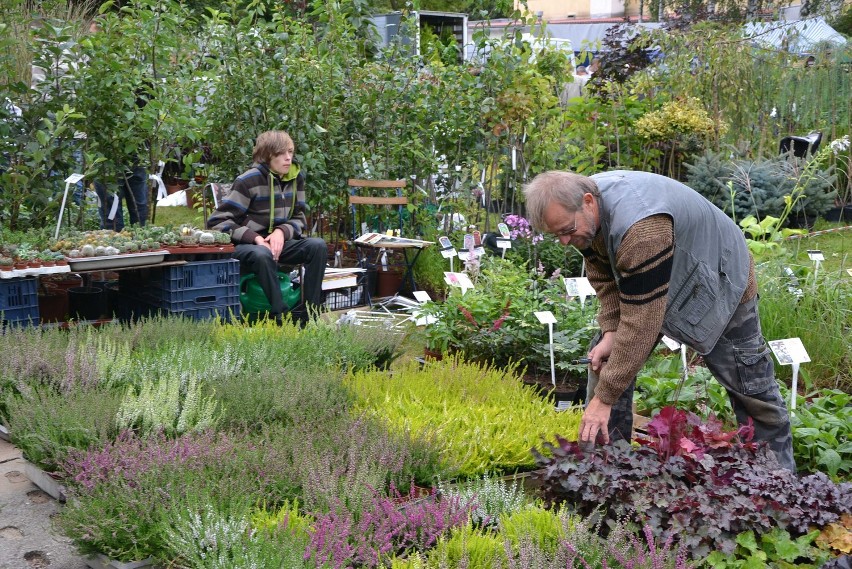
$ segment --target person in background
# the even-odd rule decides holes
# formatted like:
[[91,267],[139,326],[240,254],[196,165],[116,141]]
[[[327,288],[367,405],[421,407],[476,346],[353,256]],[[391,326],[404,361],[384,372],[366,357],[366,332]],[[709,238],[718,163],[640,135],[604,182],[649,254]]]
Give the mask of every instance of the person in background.
[[236,246],[233,257],[240,261],[242,272],[255,274],[271,306],[271,317],[280,320],[285,310],[277,276],[278,264],[304,264],[304,275],[301,283],[304,303],[290,311],[294,319],[304,324],[320,305],[323,279],[327,260],[327,245],[321,238],[307,238],[305,179],[298,165],[293,163],[295,144],[287,132],[275,130],[262,133],[257,138],[253,153],[254,166],[236,178],[230,190],[207,221],[208,228],[228,233]]
[[774,375],[774,365],[760,326],[754,264],[740,228],[724,213],[691,188],[663,176],[643,172],[617,171],[587,177],[569,172],[553,171],[538,175],[525,188],[528,217],[534,228],[554,234],[563,245],[574,245],[585,257],[588,277],[600,300],[599,333],[591,342],[587,405],[580,425],[579,442],[589,444],[632,438],[632,404],[635,378],[663,334],[689,346],[702,355],[706,366],[727,391],[739,424],[754,421],[754,438],[767,442],[781,466],[795,472],[789,416]]
[[600,66],[600,60],[598,57],[594,57],[596,58],[593,58],[588,68],[588,74],[593,75],[599,70]]

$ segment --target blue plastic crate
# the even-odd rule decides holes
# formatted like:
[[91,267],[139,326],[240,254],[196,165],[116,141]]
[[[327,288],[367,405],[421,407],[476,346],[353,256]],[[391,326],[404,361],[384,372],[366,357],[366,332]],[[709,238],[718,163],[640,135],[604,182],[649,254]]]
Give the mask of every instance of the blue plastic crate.
[[149,290],[145,297],[147,301],[156,307],[164,309],[170,312],[180,312],[211,307],[226,307],[240,302],[238,285],[223,285],[185,290],[169,291],[161,290],[157,291]]
[[205,289],[217,287],[235,287],[239,295],[240,265],[236,259],[217,260],[192,262],[186,264],[160,268],[149,275],[147,292],[170,302],[181,300],[168,298],[169,293],[180,292],[195,289]]
[[173,304],[161,302],[154,305],[154,311],[164,314],[179,315],[198,320],[202,320],[212,318],[220,318],[229,323],[233,319],[238,319],[241,313],[241,307],[238,294],[236,297],[224,299],[219,302],[208,302],[203,298],[194,304],[186,303],[182,303],[180,307]]
[[37,277],[5,280],[0,281],[0,325],[38,325],[40,321],[37,290]]

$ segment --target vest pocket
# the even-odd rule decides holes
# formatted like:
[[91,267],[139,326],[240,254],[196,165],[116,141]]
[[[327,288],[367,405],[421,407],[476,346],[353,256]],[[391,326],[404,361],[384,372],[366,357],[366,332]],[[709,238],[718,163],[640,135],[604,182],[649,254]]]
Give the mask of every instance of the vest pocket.
[[771,388],[775,383],[774,370],[768,345],[762,335],[757,336],[740,342],[738,346],[734,346],[734,356],[742,394],[749,395],[761,393]]
[[704,264],[698,263],[687,278],[668,308],[666,318],[668,324],[677,329],[689,343],[702,344],[710,333],[716,326],[718,318],[718,311],[714,310],[717,302],[717,295],[710,283]]

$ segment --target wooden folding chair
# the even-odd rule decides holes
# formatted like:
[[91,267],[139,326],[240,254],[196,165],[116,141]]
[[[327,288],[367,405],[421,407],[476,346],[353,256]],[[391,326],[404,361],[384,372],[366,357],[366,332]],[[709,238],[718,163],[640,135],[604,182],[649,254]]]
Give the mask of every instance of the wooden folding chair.
[[[408,198],[403,195],[403,190],[406,186],[406,180],[377,180],[349,179],[348,184],[350,191],[349,203],[351,208],[353,228],[353,239],[357,238],[359,234],[358,206],[396,206],[398,210],[399,228],[401,232],[403,223],[403,209],[408,203]],[[397,292],[398,295],[408,283],[412,291],[417,290],[413,274],[413,267],[422,250],[427,245],[420,245],[404,243],[380,243],[374,244],[362,243],[355,241],[359,263],[366,267],[367,257],[365,250],[375,250],[380,254],[383,249],[390,250],[400,250],[403,254],[405,269],[400,287]],[[395,190],[395,196],[379,195],[373,195],[379,193],[386,193],[390,190]]]

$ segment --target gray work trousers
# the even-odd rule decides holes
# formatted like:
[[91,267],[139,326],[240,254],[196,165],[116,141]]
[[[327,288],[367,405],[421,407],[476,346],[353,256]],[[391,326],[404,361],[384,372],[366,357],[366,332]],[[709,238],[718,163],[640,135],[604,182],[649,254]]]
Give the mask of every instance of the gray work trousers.
[[[767,442],[782,467],[795,472],[790,421],[788,412],[774,375],[774,365],[769,348],[762,334],[757,306],[757,297],[739,305],[721,337],[711,352],[703,356],[705,365],[728,393],[738,424],[744,424],[752,417],[755,432],[754,440]],[[635,377],[612,407],[609,423],[609,434],[611,441],[631,438],[633,418],[632,405],[635,382]],[[589,368],[587,398],[591,401],[599,376]],[[590,349],[600,341],[600,334],[591,341]]]

